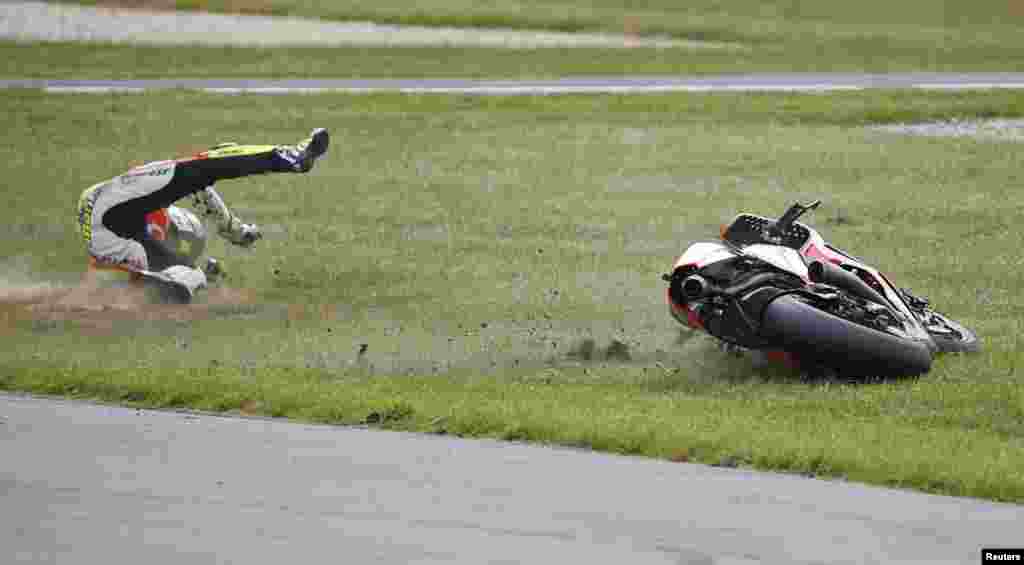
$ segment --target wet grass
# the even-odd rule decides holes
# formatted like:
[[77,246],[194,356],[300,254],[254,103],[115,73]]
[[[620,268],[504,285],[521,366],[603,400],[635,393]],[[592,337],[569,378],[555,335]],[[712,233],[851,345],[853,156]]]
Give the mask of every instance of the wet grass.
[[[422,0],[413,6],[402,0],[335,0],[331,2],[299,0],[80,0],[82,4],[114,6],[148,6],[221,12],[238,12],[285,16],[302,16],[344,21],[370,21],[411,25],[535,29],[570,31],[597,30],[645,35],[658,34],[701,40],[742,40],[751,42],[809,36],[822,38],[869,36],[927,40],[961,39],[974,43],[996,40],[998,32],[1011,34],[1024,15],[1024,10],[1015,3],[998,0],[982,0],[971,3],[938,2],[934,0],[909,0],[896,5],[879,0],[869,0],[855,5],[834,0],[812,2],[800,0],[738,0],[725,5],[714,0],[698,0],[685,3],[663,0],[644,1],[643,6],[623,0],[606,0],[584,4],[573,0],[515,0],[497,3],[466,0]],[[986,29],[990,35],[969,39],[960,36],[973,29]]]
[[[1021,98],[1010,92],[947,94],[890,92],[823,95],[685,95],[491,98],[446,96],[220,96],[181,92],[96,97],[19,91],[0,94],[9,121],[0,150],[7,185],[0,264],[8,288],[48,281],[73,285],[86,259],[73,230],[78,191],[137,162],[172,157],[218,141],[291,141],[314,125],[332,128],[332,153],[308,176],[268,176],[220,183],[219,188],[244,218],[264,225],[268,236],[250,253],[213,241],[211,252],[226,262],[232,287],[253,291],[254,303],[213,307],[196,320],[119,318],[100,325],[84,314],[45,315],[8,304],[0,309],[0,388],[163,406],[239,411],[322,421],[549,442],[723,465],[748,465],[1000,500],[1024,501],[1024,399],[1021,386],[1020,229],[1019,144],[901,136],[863,129],[865,123],[1024,115]],[[879,264],[892,279],[921,293],[984,336],[984,354],[943,359],[922,379],[881,383],[804,382],[798,375],[724,354],[709,339],[678,329],[666,313],[661,275],[688,241],[715,237],[718,225],[740,210],[774,214],[795,198],[823,197],[825,205],[812,220],[833,242]]]
[[[712,49],[604,51],[542,50],[500,54],[490,50],[414,50],[358,49],[261,51],[262,57],[240,56],[251,76],[299,76],[312,69],[335,76],[428,76],[547,76],[622,72],[632,74],[779,71],[943,71],[1020,70],[1024,44],[1019,29],[1024,13],[1019,2],[1002,0],[967,2],[912,0],[897,4],[875,0],[860,2],[784,0],[766,1],[745,0],[723,3],[716,0],[643,2],[643,7],[623,0],[581,3],[570,0],[523,0],[483,3],[466,0],[432,0],[411,5],[403,0],[314,2],[310,0],[183,0],[175,1],[89,0],[87,4],[149,5],[218,11],[318,17],[327,19],[434,26],[500,27],[568,31],[600,31],[641,35],[662,35],[693,40],[737,42],[750,48],[740,53]],[[191,58],[193,70],[213,63],[223,72],[232,70],[224,51],[207,50]],[[119,72],[148,72],[144,65],[132,65],[124,50],[106,47],[103,58],[120,61]],[[161,55],[172,61],[186,61],[185,56],[164,48]],[[25,66],[42,74],[47,66],[29,64]],[[107,76],[101,66],[88,69],[97,75]],[[286,61],[306,61],[296,68]],[[166,64],[154,67],[166,72]]]
[[858,39],[830,44],[791,47],[767,45],[740,51],[729,49],[598,49],[590,48],[518,50],[478,48],[407,47],[287,48],[154,46],[0,41],[0,77],[45,79],[218,78],[548,78],[605,75],[694,75],[766,72],[860,72],[883,73],[927,71],[957,72],[998,71],[1020,71],[1024,48],[1011,42],[988,46],[963,46],[936,54],[921,49],[894,49],[882,52],[857,46]]

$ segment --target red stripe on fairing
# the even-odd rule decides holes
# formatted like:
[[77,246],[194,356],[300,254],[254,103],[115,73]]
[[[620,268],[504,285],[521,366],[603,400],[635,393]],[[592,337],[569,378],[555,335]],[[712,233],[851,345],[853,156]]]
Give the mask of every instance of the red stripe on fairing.
[[876,277],[874,272],[863,269],[859,269],[858,274],[861,279],[884,297],[886,294],[883,283],[878,280],[880,276],[889,286],[893,285],[881,273],[876,271],[878,276]]
[[686,325],[687,325],[695,329],[703,330],[704,328],[697,314],[686,305],[679,305],[672,300],[670,290],[666,290],[666,296],[674,317],[679,321],[682,322],[685,316]]
[[810,258],[827,261],[838,265],[844,262],[844,257],[837,254],[826,248],[822,249],[811,243],[803,252],[804,255]]
[[764,352],[769,361],[783,364],[793,369],[799,369],[799,362],[798,358],[789,352],[778,350]]

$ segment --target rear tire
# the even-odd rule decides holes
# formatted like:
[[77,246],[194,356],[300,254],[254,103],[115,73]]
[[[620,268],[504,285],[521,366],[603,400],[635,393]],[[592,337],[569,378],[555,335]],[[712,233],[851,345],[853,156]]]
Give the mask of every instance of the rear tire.
[[930,370],[933,357],[931,351],[926,343],[889,334],[850,322],[821,310],[790,295],[783,295],[769,303],[763,310],[761,334],[766,339],[778,342],[784,349],[813,364],[833,368],[844,376],[877,377],[898,377],[924,374]]

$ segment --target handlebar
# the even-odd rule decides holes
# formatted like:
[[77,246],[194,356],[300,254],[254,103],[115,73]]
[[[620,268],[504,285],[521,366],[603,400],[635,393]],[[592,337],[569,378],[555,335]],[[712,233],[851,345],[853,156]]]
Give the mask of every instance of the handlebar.
[[805,213],[815,209],[821,204],[821,200],[816,200],[804,206],[798,202],[794,203],[780,218],[780,219],[770,226],[769,229],[773,235],[780,236],[784,233],[789,230],[793,223]]

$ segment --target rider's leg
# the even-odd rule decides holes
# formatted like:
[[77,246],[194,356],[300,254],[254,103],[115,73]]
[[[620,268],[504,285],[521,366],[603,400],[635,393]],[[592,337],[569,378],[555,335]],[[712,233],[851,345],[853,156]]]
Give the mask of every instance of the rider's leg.
[[79,202],[78,216],[80,231],[90,257],[90,272],[109,271],[126,271],[133,272],[149,269],[146,251],[139,242],[119,235],[106,226],[103,219],[107,211],[113,206],[129,197],[131,193],[126,194],[118,185],[117,178],[97,184],[83,192]]
[[[176,302],[189,302],[197,290],[208,283],[203,272],[188,267],[162,264],[167,262],[158,254],[153,254],[154,249],[148,249],[142,244],[150,242],[144,232],[135,238],[123,237],[108,227],[104,219],[108,211],[134,194],[155,188],[167,183],[170,172],[162,172],[160,166],[144,169],[153,174],[143,180],[133,181],[125,185],[120,178],[98,184],[84,192],[79,204],[79,217],[80,227],[90,255],[90,264],[86,277],[87,284],[94,284],[106,280],[149,280]],[[163,167],[168,169],[174,163],[165,163]]]
[[327,130],[317,129],[305,140],[293,146],[250,145],[222,144],[188,159],[153,163],[132,170],[113,181],[127,187],[123,192],[131,196],[121,200],[104,213],[102,220],[104,225],[122,238],[135,239],[144,235],[145,225],[144,214],[166,207],[219,181],[252,175],[279,172],[308,172],[316,160],[326,152],[329,142]]

